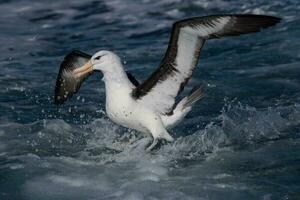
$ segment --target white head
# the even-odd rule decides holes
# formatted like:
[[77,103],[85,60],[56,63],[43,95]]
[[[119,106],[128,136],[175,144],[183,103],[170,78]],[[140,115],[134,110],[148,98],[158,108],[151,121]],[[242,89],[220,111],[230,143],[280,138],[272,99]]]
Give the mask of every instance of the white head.
[[89,61],[84,65],[83,66],[76,69],[72,72],[77,76],[81,76],[85,74],[95,70],[99,70],[103,72],[103,73],[108,72],[112,72],[116,71],[115,66],[120,66],[121,64],[120,58],[115,54],[114,53],[109,51],[101,50],[93,55]]
[[111,71],[114,65],[116,64],[120,64],[120,58],[115,54],[113,52],[102,50],[93,55],[91,59],[91,62],[93,66],[93,70],[99,70],[103,72],[107,71]]

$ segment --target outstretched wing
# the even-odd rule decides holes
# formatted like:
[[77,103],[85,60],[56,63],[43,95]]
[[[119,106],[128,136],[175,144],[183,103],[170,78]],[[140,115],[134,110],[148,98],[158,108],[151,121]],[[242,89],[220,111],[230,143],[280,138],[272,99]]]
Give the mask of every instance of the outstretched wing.
[[75,77],[72,73],[73,70],[77,68],[82,66],[90,60],[91,56],[83,52],[76,50],[75,50],[65,56],[63,61],[60,66],[59,72],[57,78],[55,88],[55,95],[54,100],[55,104],[61,104],[65,102],[68,98],[72,97],[72,95],[78,91],[80,87],[83,82],[90,74],[87,74],[83,76],[79,77]]
[[[73,94],[77,93],[81,85],[84,81],[91,73],[78,77],[74,76],[75,75],[71,72],[75,69],[81,67],[91,59],[91,55],[85,53],[78,50],[73,50],[73,51],[65,56],[63,61],[60,66],[59,72],[57,78],[55,88],[55,93],[54,100],[55,104],[61,104],[65,102],[65,101],[73,96]],[[139,82],[137,81],[133,75],[128,72],[126,72],[128,78],[132,83],[133,85],[138,86]]]
[[130,72],[126,71],[126,74],[129,80],[133,85],[137,87],[140,83],[139,82]]
[[165,114],[171,110],[175,102],[175,98],[184,87],[191,76],[194,69],[197,64],[201,49],[207,39],[218,38],[225,36],[235,36],[253,32],[257,32],[264,28],[274,25],[280,21],[280,18],[261,15],[254,15],[248,14],[244,15],[240,14],[233,15],[218,15],[192,18],[180,21],[173,24],[172,33],[166,53],[159,67],[151,74],[149,78],[139,85],[133,90],[132,95],[136,100],[144,104],[159,113]]

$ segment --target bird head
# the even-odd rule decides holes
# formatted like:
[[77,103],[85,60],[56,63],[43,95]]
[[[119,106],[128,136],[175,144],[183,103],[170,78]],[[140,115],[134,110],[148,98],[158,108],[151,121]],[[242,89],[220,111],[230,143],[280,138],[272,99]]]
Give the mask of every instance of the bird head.
[[114,64],[119,64],[120,62],[120,60],[118,56],[112,52],[103,50],[101,50],[93,55],[89,61],[82,66],[73,70],[73,74],[78,77],[82,76],[95,70],[98,70],[104,73],[108,71],[112,71],[113,69]]

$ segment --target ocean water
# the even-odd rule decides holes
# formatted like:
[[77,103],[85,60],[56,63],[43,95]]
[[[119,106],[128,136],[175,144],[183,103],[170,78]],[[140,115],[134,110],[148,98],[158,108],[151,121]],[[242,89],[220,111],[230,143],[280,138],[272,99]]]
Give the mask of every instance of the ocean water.
[[[166,0],[156,1],[144,0],[74,1],[0,0],[0,68],[0,200],[58,200],[139,199],[199,199],[203,200],[240,199],[280,200],[300,199],[300,26],[300,0],[273,1],[263,0],[244,1],[240,0]],[[206,96],[198,103],[181,124],[170,131],[177,141],[164,145],[149,154],[143,151],[150,139],[141,136],[136,132],[119,126],[110,121],[105,114],[105,92],[100,73],[96,73],[84,83],[78,94],[60,107],[53,104],[54,86],[60,63],[65,55],[74,48],[91,54],[102,49],[114,51],[121,57],[125,67],[140,80],[145,79],[159,63],[167,46],[171,26],[174,21],[190,17],[222,13],[250,13],[275,15],[283,18],[281,23],[260,33],[208,41],[202,51],[199,64],[183,95],[196,85],[202,85]]]

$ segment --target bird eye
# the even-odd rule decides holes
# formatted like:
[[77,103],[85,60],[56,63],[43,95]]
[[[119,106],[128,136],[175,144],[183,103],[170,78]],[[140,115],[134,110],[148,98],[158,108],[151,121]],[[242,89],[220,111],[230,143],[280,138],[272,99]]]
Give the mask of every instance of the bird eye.
[[96,58],[95,56],[95,60],[100,60],[101,56],[97,56]]

